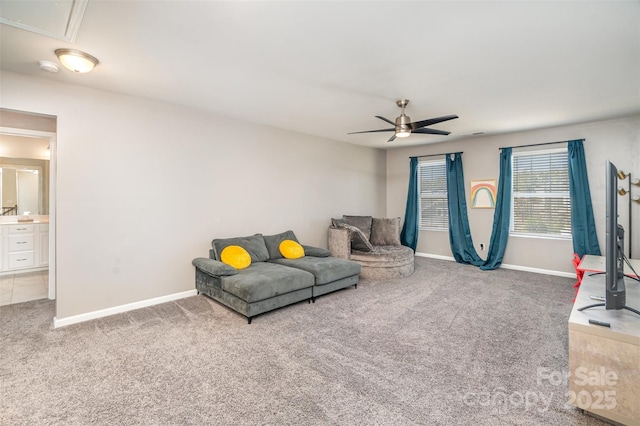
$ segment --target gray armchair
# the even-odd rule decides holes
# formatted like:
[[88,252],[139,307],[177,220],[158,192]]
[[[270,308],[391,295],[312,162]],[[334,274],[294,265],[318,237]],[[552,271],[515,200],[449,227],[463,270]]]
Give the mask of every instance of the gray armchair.
[[332,256],[359,262],[362,268],[360,275],[364,279],[380,280],[408,276],[414,272],[414,254],[413,249],[400,245],[400,218],[374,218],[370,216],[344,216],[340,219],[332,219],[332,223],[328,230],[328,246]]

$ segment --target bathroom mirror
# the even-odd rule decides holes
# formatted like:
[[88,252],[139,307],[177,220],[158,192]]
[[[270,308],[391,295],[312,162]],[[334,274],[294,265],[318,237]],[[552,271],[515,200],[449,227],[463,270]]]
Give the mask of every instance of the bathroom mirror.
[[49,215],[49,163],[48,140],[39,138],[0,134],[0,197],[3,216],[11,216],[22,215],[27,211],[32,215]]

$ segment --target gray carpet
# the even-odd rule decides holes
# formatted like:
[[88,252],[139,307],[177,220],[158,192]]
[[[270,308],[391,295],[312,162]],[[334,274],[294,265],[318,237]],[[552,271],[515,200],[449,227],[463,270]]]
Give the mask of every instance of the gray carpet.
[[350,288],[319,298],[315,304],[301,303],[257,317],[250,326],[245,319],[203,295],[58,329],[52,329],[53,301],[35,301],[0,308],[0,424],[5,425],[299,425],[466,425],[599,425],[604,424],[565,405],[566,383],[555,386],[545,381],[538,383],[537,370],[567,371],[567,321],[572,305],[574,280],[509,270],[485,271],[451,262],[418,258],[413,276],[388,282],[361,281],[357,289]]

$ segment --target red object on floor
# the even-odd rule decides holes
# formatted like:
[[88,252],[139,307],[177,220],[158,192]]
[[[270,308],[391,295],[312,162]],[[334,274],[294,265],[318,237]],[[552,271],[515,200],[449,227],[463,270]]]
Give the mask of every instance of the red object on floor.
[[584,270],[579,270],[578,267],[580,264],[581,260],[580,256],[576,253],[574,253],[573,256],[573,263],[576,271],[576,275],[577,281],[574,285],[573,287],[576,289],[573,301],[574,303],[584,274]]

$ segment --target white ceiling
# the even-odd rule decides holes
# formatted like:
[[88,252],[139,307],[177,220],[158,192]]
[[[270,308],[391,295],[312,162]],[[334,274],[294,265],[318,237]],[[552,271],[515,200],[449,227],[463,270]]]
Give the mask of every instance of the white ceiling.
[[[640,1],[502,1],[436,2],[302,1],[298,2],[89,0],[75,42],[67,42],[6,25],[0,25],[0,67],[7,70],[54,80],[188,106],[234,118],[371,147],[388,148],[453,140],[479,132],[494,134],[631,115],[640,113]],[[400,113],[394,102],[401,97],[412,100],[406,113],[415,121],[454,113],[461,117],[432,127],[453,132],[448,136],[415,135],[386,144],[391,133],[346,135],[350,132],[390,127],[373,116],[381,115],[392,120]],[[57,62],[53,50],[63,47],[77,48],[98,58],[101,62],[92,73],[79,75],[62,68],[56,75],[39,70],[38,60]],[[0,13],[13,2],[0,0]],[[28,1],[35,15],[40,2]]]

